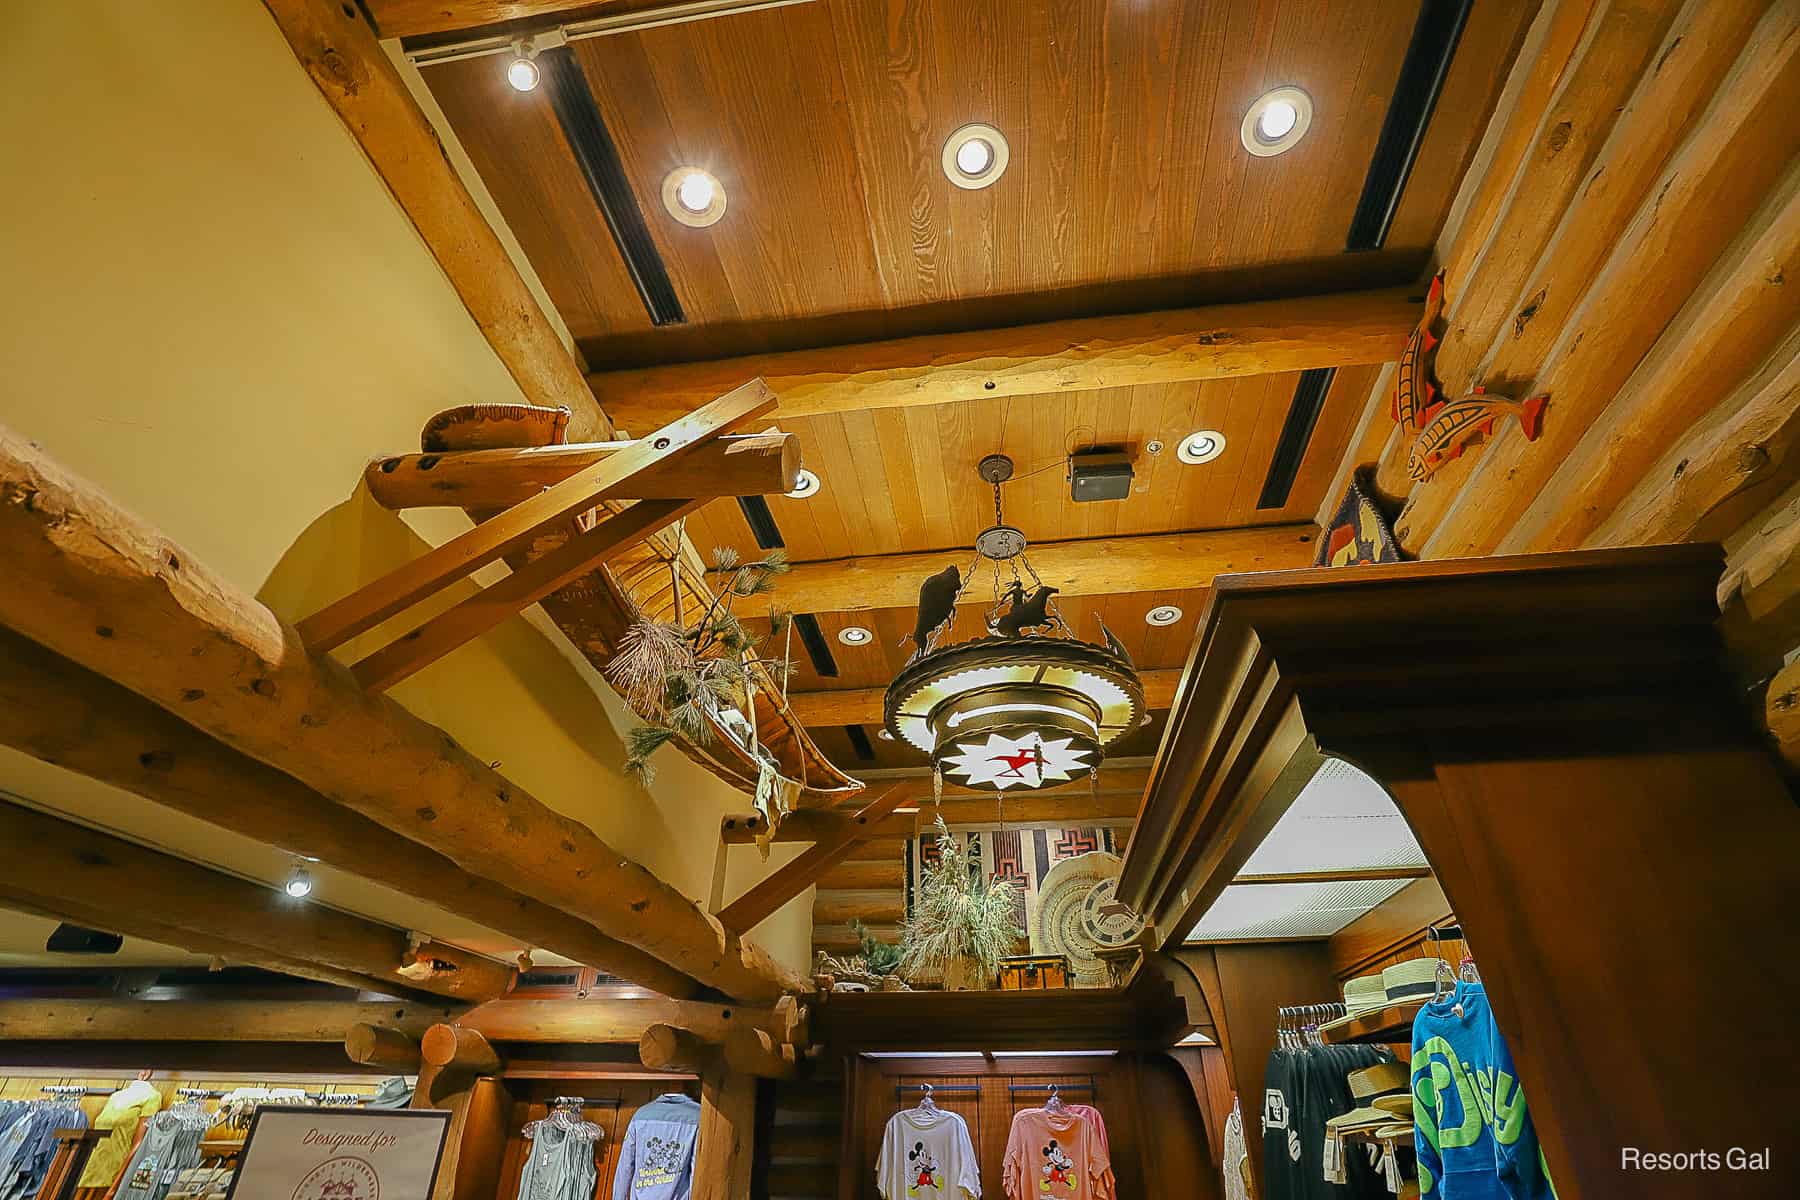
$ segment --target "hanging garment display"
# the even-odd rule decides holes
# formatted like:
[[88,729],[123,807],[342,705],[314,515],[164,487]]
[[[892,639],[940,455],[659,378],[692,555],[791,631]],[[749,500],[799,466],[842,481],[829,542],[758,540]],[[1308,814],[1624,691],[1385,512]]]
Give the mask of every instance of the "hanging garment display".
[[1225,1119],[1222,1143],[1222,1168],[1225,1200],[1250,1200],[1248,1185],[1248,1159],[1241,1108],[1238,1099],[1234,1093],[1232,1110]]
[[1552,1200],[1554,1192],[1510,1053],[1494,1021],[1482,984],[1458,980],[1450,992],[1427,1003],[1414,1018],[1411,1075],[1420,1194],[1450,1200]]
[[92,1128],[108,1131],[108,1136],[93,1148],[77,1184],[78,1188],[109,1188],[117,1181],[134,1146],[140,1122],[161,1109],[163,1100],[161,1092],[147,1081],[137,1080],[114,1092],[93,1120]]
[[878,1191],[885,1200],[897,1200],[901,1197],[935,1200],[978,1200],[981,1195],[978,1160],[965,1122],[961,1115],[938,1108],[928,1093],[918,1106],[895,1113],[885,1127],[876,1170]]
[[1265,1200],[1343,1200],[1348,1197],[1381,1200],[1389,1194],[1385,1181],[1385,1165],[1369,1161],[1365,1152],[1346,1157],[1343,1183],[1333,1182],[1326,1171],[1327,1121],[1358,1107],[1347,1080],[1350,1074],[1394,1059],[1387,1050],[1368,1046],[1333,1046],[1311,1042],[1280,1046],[1270,1052],[1266,1067],[1262,1125],[1262,1148]]
[[[1358,1193],[1380,1195],[1371,1182],[1377,1176],[1387,1192],[1398,1193],[1405,1180],[1415,1177],[1411,1148],[1411,1100],[1408,1070],[1398,1062],[1381,1062],[1374,1066],[1350,1072],[1347,1081],[1355,1108],[1327,1119],[1324,1152],[1325,1179],[1334,1183],[1356,1182]],[[1404,1146],[1390,1132],[1396,1124],[1404,1124]]]
[[200,1142],[216,1117],[197,1101],[184,1101],[147,1119],[144,1133],[120,1177],[115,1193],[117,1200],[163,1200],[182,1172],[201,1164]]
[[688,1200],[693,1186],[692,1172],[700,1119],[700,1102],[681,1093],[667,1093],[638,1110],[631,1121],[620,1150],[612,1191],[613,1200]]
[[1013,1118],[1004,1161],[1004,1187],[1009,1200],[1114,1200],[1114,1180],[1105,1143],[1094,1124],[1055,1100],[1043,1107],[1020,1110]]
[[54,1134],[60,1129],[86,1129],[90,1122],[77,1101],[61,1098],[24,1102],[0,1135],[0,1200],[32,1200],[41,1186],[54,1158],[57,1145]]
[[527,1123],[523,1132],[531,1147],[521,1172],[518,1200],[591,1200],[595,1193],[598,1175],[596,1161],[597,1146],[603,1134],[601,1127],[581,1117],[584,1101],[578,1097],[560,1097],[552,1101],[547,1117]]

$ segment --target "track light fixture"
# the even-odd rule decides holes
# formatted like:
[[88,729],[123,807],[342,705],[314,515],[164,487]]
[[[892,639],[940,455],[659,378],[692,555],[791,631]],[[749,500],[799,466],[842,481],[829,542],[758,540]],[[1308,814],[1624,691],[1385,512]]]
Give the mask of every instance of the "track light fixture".
[[285,882],[283,889],[286,895],[294,899],[304,899],[312,893],[314,885],[312,877],[304,862],[296,862]]

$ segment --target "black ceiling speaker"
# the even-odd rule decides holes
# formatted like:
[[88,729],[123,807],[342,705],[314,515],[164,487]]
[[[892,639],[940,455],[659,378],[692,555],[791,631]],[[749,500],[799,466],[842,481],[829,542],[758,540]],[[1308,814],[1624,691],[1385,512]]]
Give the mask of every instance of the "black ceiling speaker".
[[124,940],[121,935],[91,929],[64,922],[58,925],[48,938],[45,947],[48,952],[99,955],[118,953]]
[[1130,457],[1126,452],[1090,450],[1076,453],[1070,456],[1070,478],[1072,499],[1077,502],[1127,499],[1134,474]]

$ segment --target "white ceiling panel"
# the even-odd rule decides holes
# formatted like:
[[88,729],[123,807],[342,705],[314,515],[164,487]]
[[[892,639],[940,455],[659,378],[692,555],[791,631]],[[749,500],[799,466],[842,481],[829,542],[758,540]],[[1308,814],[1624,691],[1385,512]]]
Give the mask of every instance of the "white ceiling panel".
[[1228,886],[1188,936],[1188,940],[1252,940],[1329,937],[1410,882],[1404,879]]

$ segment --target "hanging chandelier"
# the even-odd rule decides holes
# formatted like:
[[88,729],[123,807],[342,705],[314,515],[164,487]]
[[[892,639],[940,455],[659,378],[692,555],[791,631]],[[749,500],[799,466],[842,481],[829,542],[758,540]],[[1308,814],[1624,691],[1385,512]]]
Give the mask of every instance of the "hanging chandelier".
[[[961,573],[953,563],[921,586],[914,655],[886,690],[885,727],[895,738],[930,756],[939,788],[946,778],[965,787],[998,791],[1033,790],[1095,776],[1107,746],[1145,720],[1143,687],[1124,647],[1101,622],[1102,643],[1082,641],[1061,617],[1055,599],[1058,589],[1044,583],[1030,564],[1025,533],[1004,523],[1000,486],[1013,476],[1013,461],[998,453],[982,459],[977,472],[994,489],[994,523],[976,538],[972,563]],[[946,644],[955,626],[957,605],[984,572],[984,563],[991,565],[993,599],[985,614],[985,636]]]

